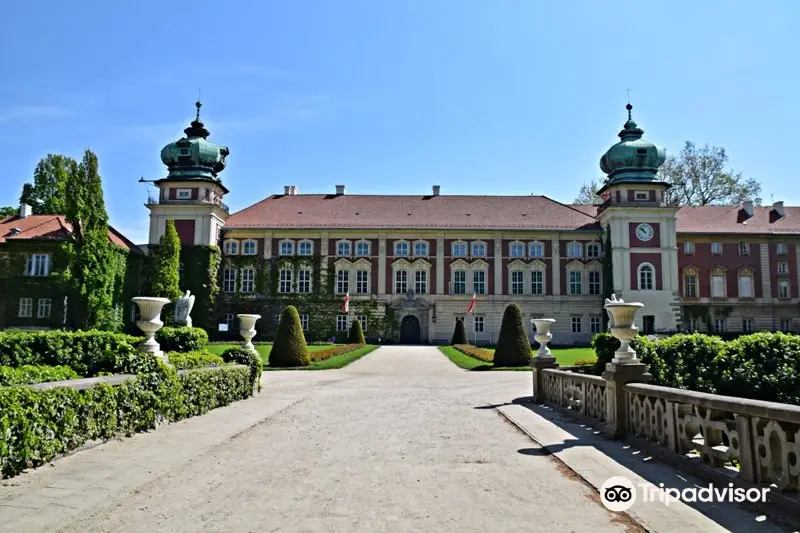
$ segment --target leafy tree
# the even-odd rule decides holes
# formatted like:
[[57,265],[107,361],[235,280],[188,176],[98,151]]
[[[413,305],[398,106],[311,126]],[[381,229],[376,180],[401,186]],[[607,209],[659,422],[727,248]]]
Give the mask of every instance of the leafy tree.
[[288,367],[309,366],[311,362],[309,353],[297,310],[294,306],[288,305],[282,314],[268,362],[270,367]]
[[152,291],[154,296],[167,298],[174,302],[181,296],[179,271],[180,265],[180,254],[181,246],[179,237],[173,220],[168,220],[164,234],[159,241],[159,245],[154,254],[154,277],[152,285]]
[[456,322],[453,335],[451,339],[451,345],[469,344],[469,342],[465,326],[463,320],[459,317]]
[[348,343],[353,344],[366,344],[366,341],[363,332],[361,321],[357,319],[352,324],[349,332]]
[[10,206],[6,206],[4,207],[0,207],[0,220],[13,216],[17,214],[17,208]]
[[501,328],[494,356],[494,366],[501,367],[524,366],[530,364],[531,356],[531,347],[523,320],[521,310],[517,304],[510,304],[505,310],[502,321]]
[[77,177],[80,165],[72,158],[57,154],[48,154],[45,158],[41,159],[35,168],[33,183],[26,183],[23,187],[19,202],[31,205],[33,214],[64,214],[66,209],[66,189],[69,182]]
[[578,194],[572,203],[582,205],[593,205],[602,203],[602,199],[597,195],[597,191],[603,186],[603,180],[597,180],[584,183],[580,188]]
[[687,141],[684,147],[678,155],[669,157],[659,170],[659,175],[662,180],[671,184],[667,198],[668,204],[678,206],[737,205],[748,199],[760,205],[761,184],[752,178],[743,178],[742,174],[727,169],[728,155],[723,147],[705,145],[699,149],[691,142]]

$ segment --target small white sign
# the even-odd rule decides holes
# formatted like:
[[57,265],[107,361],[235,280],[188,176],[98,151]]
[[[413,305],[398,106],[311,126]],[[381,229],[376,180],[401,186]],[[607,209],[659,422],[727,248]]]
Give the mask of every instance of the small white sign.
[[228,324],[226,323],[222,323],[218,325],[218,330],[221,332],[227,332],[228,330]]

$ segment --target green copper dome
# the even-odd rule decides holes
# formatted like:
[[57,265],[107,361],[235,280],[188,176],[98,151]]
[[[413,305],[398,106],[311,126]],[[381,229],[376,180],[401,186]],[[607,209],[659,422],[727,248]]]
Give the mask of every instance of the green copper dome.
[[657,181],[657,171],[666,159],[666,150],[642,138],[644,131],[632,120],[631,113],[632,107],[629,103],[626,107],[628,111],[628,119],[619,135],[621,140],[607,151],[600,159],[600,168],[608,176],[606,185],[614,183],[632,181]]
[[205,180],[209,179],[218,180],[218,174],[226,167],[226,157],[230,154],[227,147],[218,145],[207,140],[210,133],[201,121],[199,116],[202,103],[196,101],[197,114],[196,118],[184,132],[186,136],[175,142],[167,145],[161,150],[161,160],[169,169],[168,179],[198,179]]

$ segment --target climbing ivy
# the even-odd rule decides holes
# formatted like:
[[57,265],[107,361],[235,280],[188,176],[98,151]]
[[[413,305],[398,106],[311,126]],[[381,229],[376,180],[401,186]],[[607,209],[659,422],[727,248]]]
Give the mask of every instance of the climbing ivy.
[[[613,283],[613,262],[610,226],[606,228],[605,242],[603,252],[602,268],[603,278],[604,298],[610,298],[614,290]],[[601,313],[603,324],[603,331],[608,330],[608,322],[609,320],[607,312]]]

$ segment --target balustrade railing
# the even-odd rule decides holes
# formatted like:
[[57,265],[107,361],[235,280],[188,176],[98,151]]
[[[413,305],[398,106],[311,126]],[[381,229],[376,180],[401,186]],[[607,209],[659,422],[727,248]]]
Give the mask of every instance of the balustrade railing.
[[605,396],[606,382],[602,377],[575,373],[568,371],[549,369],[543,369],[543,390],[546,402],[601,421],[605,421]]

